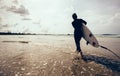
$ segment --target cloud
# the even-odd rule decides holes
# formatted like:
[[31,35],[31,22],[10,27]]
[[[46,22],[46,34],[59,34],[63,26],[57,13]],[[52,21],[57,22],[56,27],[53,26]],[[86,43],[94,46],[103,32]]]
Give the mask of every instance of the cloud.
[[12,1],[14,4],[18,4],[19,3],[18,0],[14,0]]
[[31,20],[33,19],[29,18],[24,17],[24,18],[21,19],[23,20]]
[[[18,14],[22,16],[30,15],[29,14],[29,12],[27,8],[25,8],[25,7],[22,3],[22,1],[14,0],[1,0],[0,3],[0,10],[3,11],[5,10],[8,14],[10,12]],[[8,13],[8,11],[9,11],[9,12]]]
[[1,23],[2,19],[0,16],[0,21]]
[[7,24],[3,25],[1,26],[3,27],[9,27],[9,25]]
[[[13,32],[26,32],[45,33],[73,33],[74,28],[73,30],[71,23],[72,21],[72,16],[71,18],[72,13],[76,12],[79,18],[82,18],[88,22],[87,26],[88,26],[93,33],[120,33],[118,29],[120,28],[119,23],[120,25],[120,13],[119,15],[120,9],[120,1],[118,0],[111,0],[107,1],[103,0],[90,0],[92,1],[86,0],[52,0],[54,1],[46,0],[1,0],[0,5],[0,14],[1,18],[0,21],[3,23],[0,23],[1,24],[0,27],[2,26],[6,31],[7,29],[7,25],[6,24],[12,28],[8,28],[8,30],[12,31]],[[17,23],[17,25],[15,26],[11,26],[15,24]],[[64,31],[63,29],[64,26]]]
[[109,19],[107,20],[109,20],[107,24],[105,25],[108,27],[109,31],[116,33],[120,33],[120,13],[116,13],[114,16]]
[[120,34],[119,27],[120,29],[120,24],[119,26],[120,22],[120,13],[118,12],[113,15],[105,16],[101,17],[101,19],[99,19],[98,23],[98,25],[96,21],[96,25],[98,26],[94,27],[96,26],[92,27],[95,28],[94,31],[96,33],[100,33],[101,34],[105,33],[112,34]]
[[0,30],[1,28],[2,18],[0,16]]
[[27,9],[22,5],[18,8],[15,6],[7,7],[7,11],[10,11],[21,15],[22,16],[29,15],[29,13]]
[[90,0],[92,1],[84,0],[74,0],[73,5],[73,7],[78,14],[78,17],[83,17],[83,19],[85,19],[88,23],[88,25],[87,25],[93,32],[94,33],[102,34],[103,33],[115,33],[119,34],[118,33],[120,34],[120,31],[118,30],[120,27],[120,18],[119,14],[120,10],[119,7],[120,9],[120,0],[111,0],[107,1],[103,0]]

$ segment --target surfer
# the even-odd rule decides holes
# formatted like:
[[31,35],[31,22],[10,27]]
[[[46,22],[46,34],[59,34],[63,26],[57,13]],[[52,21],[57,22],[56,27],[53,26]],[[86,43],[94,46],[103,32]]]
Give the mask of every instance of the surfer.
[[80,52],[81,57],[83,58],[82,50],[81,49],[80,45],[80,41],[83,36],[82,25],[83,27],[82,23],[84,23],[86,26],[87,22],[82,19],[78,19],[77,16],[77,14],[75,12],[72,16],[72,17],[74,20],[72,23],[72,25],[74,29],[74,38],[76,46],[76,51],[75,51],[78,55]]

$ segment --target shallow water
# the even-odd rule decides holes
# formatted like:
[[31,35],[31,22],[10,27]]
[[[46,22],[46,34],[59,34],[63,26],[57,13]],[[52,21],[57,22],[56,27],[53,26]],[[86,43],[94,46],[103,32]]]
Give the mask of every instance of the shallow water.
[[[95,48],[90,45],[86,45],[86,43],[84,39],[81,40],[81,46],[85,59],[86,60],[82,60],[80,56],[79,56],[74,53],[75,49],[75,45],[73,36],[67,36],[47,35],[1,35],[0,38],[0,76],[56,76],[54,75],[61,76],[103,76],[101,75],[108,76],[119,76],[120,74],[120,60],[114,55],[108,51],[105,50],[101,48]],[[105,46],[112,50],[113,51],[118,55],[120,55],[120,46],[119,48],[120,42],[120,38],[98,37],[97,38],[100,44]],[[76,57],[78,57],[77,59],[76,61]]]

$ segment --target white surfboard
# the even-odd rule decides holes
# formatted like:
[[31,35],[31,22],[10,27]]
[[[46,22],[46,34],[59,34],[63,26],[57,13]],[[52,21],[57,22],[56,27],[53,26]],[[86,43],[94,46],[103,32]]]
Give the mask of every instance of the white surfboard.
[[99,47],[99,44],[97,40],[90,30],[89,30],[85,24],[83,22],[83,38],[90,44],[95,47]]

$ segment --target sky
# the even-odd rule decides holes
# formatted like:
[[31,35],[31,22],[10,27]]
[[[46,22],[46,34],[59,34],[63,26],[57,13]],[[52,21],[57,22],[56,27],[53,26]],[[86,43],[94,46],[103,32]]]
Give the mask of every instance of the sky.
[[47,34],[72,34],[74,30],[71,24],[73,20],[72,18],[72,14],[75,13],[78,15],[78,18],[82,18],[83,20],[87,21],[87,25],[86,26],[95,34],[120,34],[120,0],[0,0],[0,32],[7,32],[28,33]]

